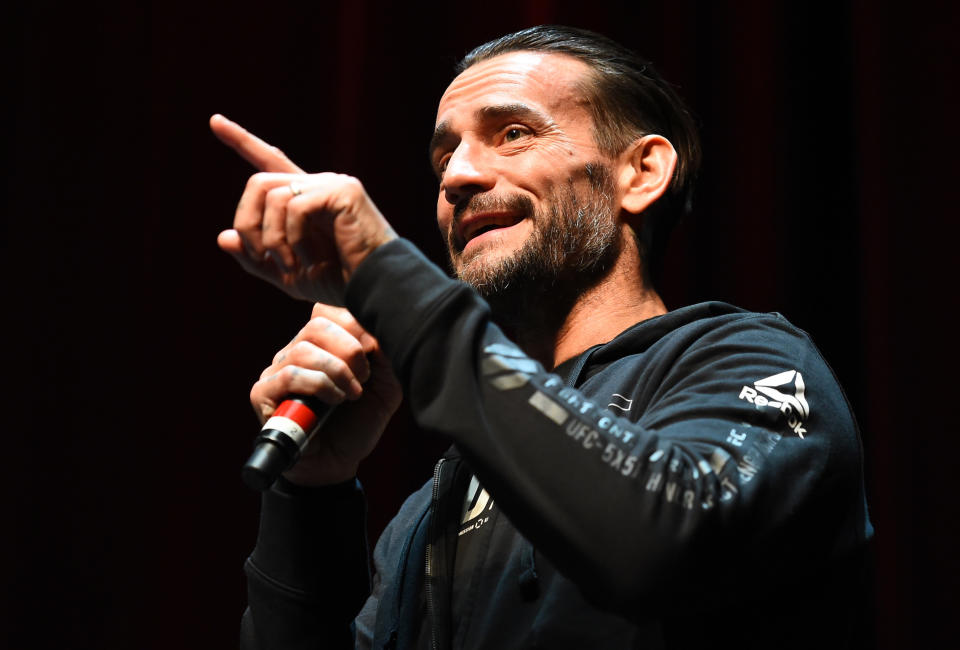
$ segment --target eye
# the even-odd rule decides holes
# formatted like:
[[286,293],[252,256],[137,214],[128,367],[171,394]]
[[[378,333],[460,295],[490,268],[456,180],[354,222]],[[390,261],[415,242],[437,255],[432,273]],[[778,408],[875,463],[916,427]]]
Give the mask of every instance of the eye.
[[446,169],[450,158],[450,154],[446,154],[440,158],[436,166],[437,174],[442,176]]
[[516,140],[530,133],[527,130],[520,127],[511,127],[505,131],[504,136],[504,141],[511,142]]

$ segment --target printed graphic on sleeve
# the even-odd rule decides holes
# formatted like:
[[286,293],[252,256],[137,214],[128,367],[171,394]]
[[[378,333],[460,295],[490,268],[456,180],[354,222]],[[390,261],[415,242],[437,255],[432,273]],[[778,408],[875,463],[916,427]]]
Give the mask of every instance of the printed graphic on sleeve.
[[525,386],[528,382],[530,375],[537,371],[537,363],[530,359],[520,350],[511,346],[497,343],[487,346],[484,350],[486,356],[482,359],[481,368],[484,375],[493,386],[500,390],[511,390]]
[[618,393],[614,393],[611,398],[612,402],[608,403],[608,408],[615,408],[624,412],[629,412],[634,400]]
[[799,370],[790,370],[762,379],[755,381],[753,387],[743,386],[738,398],[755,405],[758,409],[767,408],[775,408],[785,415],[787,426],[802,439],[807,431],[803,426],[810,414],[810,408],[805,397],[805,385]]

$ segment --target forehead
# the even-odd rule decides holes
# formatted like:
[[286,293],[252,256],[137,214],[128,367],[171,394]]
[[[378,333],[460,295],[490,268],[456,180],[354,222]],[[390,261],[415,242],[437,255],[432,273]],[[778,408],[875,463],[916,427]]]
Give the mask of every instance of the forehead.
[[473,65],[455,78],[446,90],[439,103],[437,117],[437,125],[461,113],[469,113],[483,105],[506,104],[522,102],[552,114],[579,107],[586,102],[578,85],[590,73],[587,64],[569,55],[543,52],[520,51],[500,55]]

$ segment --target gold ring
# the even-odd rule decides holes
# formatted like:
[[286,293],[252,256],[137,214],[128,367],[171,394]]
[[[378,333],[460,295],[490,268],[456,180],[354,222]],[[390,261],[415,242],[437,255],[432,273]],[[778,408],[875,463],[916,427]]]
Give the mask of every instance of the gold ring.
[[295,183],[293,182],[289,184],[289,188],[293,197],[299,196],[302,192],[302,189]]

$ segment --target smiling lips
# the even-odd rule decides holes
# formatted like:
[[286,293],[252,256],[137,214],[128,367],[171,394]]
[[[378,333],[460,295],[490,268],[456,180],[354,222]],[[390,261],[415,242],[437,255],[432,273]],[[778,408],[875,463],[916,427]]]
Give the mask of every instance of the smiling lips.
[[524,215],[513,212],[503,212],[470,214],[461,220],[456,229],[461,246],[461,250],[473,239],[489,231],[512,226],[523,220]]

